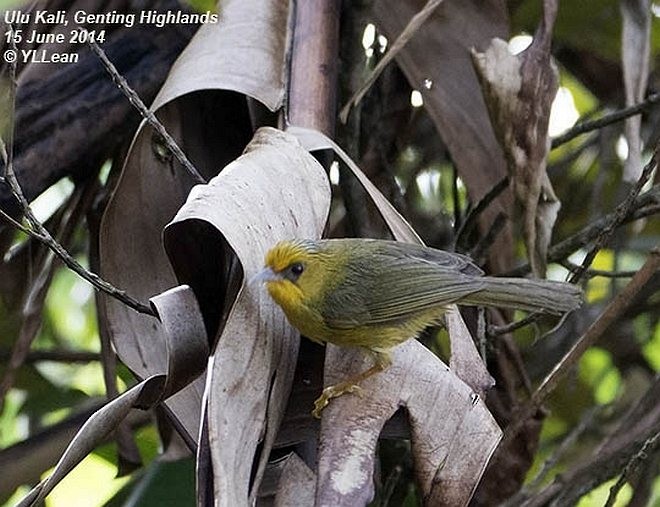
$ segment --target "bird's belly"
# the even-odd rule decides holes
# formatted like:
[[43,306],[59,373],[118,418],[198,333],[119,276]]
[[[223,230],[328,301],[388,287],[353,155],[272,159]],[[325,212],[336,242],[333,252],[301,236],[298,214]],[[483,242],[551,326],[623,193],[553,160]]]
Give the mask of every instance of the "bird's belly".
[[329,343],[340,346],[353,347],[360,347],[385,350],[396,346],[418,335],[428,326],[438,323],[444,311],[435,309],[393,324],[375,325],[359,325],[349,328],[333,328],[327,325],[321,315],[308,307],[301,305],[294,310],[290,308],[285,312],[290,323],[299,330],[301,334],[316,342]]
[[340,346],[356,346],[368,348],[385,350],[396,346],[412,338],[416,338],[426,327],[438,323],[442,313],[436,311],[408,319],[399,323],[388,325],[376,325],[358,326],[348,329],[329,329],[329,336],[323,340]]

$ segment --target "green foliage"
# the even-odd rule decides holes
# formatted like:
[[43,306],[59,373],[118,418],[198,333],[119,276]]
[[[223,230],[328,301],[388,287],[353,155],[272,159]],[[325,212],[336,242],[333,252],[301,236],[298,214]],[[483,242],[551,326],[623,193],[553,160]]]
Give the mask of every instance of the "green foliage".
[[2,10],[21,7],[22,6],[27,3],[26,0],[0,0],[0,10]]
[[137,474],[109,501],[105,503],[105,507],[120,507],[126,505],[134,505],[142,507],[179,506],[195,505],[195,461],[191,458],[181,460],[172,462],[156,460],[144,470]]
[[[610,488],[615,484],[616,478],[601,485],[582,497],[576,507],[602,507],[608,498],[610,492]],[[625,484],[618,493],[618,494],[613,507],[625,507],[629,502],[632,496],[632,490],[628,484]]]
[[[46,499],[46,507],[70,506],[81,507],[96,505],[102,505],[114,496],[121,487],[128,482],[129,478],[116,478],[116,458],[111,462],[95,454],[90,454],[60,483]],[[44,477],[51,472],[47,471]]]
[[211,11],[211,12],[215,11],[216,7],[216,0],[184,0],[195,10],[201,12]]
[[[620,61],[621,18],[618,0],[582,0],[569,3],[569,6],[560,5],[554,31],[553,43],[555,47],[568,47],[586,51],[612,61]],[[534,33],[537,23],[541,16],[542,3],[535,0],[525,0],[512,15],[512,33],[516,34],[521,32]],[[654,18],[651,39],[651,49],[653,56],[660,50],[660,36],[657,18]]]
[[[656,372],[660,371],[660,322],[656,322],[653,333],[650,335],[651,337],[643,346],[643,352],[646,359]],[[638,318],[642,319],[643,317]]]
[[614,401],[621,385],[621,376],[616,367],[614,367],[610,353],[598,347],[593,347],[585,353],[580,362],[580,377],[592,388],[595,400],[600,404],[606,404]]

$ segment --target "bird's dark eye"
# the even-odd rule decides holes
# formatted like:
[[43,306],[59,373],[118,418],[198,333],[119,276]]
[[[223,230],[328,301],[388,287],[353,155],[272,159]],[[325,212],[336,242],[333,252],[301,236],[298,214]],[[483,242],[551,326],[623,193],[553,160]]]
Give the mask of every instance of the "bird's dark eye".
[[304,271],[304,267],[302,263],[295,263],[291,265],[290,269],[292,274],[296,276],[300,276],[303,272]]
[[300,262],[296,262],[289,265],[282,273],[283,277],[291,282],[296,283],[298,279],[304,270],[304,265]]

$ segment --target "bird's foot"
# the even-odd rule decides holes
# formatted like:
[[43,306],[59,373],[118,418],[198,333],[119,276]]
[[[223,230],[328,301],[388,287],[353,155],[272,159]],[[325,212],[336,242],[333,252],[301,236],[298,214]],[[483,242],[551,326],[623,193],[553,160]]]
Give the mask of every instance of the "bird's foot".
[[346,393],[356,394],[360,397],[363,392],[361,387],[352,383],[342,383],[325,388],[319,398],[314,403],[314,407],[312,414],[315,418],[320,419],[322,410],[326,407],[331,399],[338,397]]

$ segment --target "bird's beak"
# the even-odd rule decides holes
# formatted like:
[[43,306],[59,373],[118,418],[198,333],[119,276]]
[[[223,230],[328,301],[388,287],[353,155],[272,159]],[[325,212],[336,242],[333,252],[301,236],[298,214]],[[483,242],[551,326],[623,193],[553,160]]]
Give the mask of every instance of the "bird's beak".
[[281,280],[281,276],[277,273],[273,271],[270,267],[266,267],[258,273],[251,279],[250,283],[259,283],[259,284],[268,282]]

